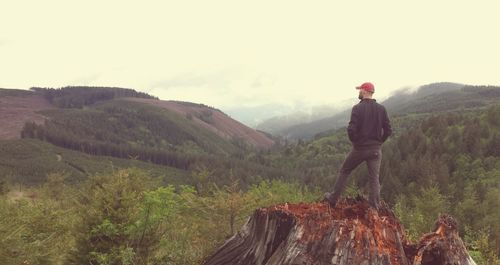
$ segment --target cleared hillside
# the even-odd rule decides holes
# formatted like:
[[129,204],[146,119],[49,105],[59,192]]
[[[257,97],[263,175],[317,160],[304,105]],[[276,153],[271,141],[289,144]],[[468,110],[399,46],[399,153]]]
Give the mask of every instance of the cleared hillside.
[[46,109],[53,109],[54,107],[44,97],[28,91],[5,89],[0,89],[0,120],[1,124],[0,129],[0,140],[15,139],[19,139],[23,127],[26,122],[33,122],[37,124],[43,124],[47,117],[37,112]]

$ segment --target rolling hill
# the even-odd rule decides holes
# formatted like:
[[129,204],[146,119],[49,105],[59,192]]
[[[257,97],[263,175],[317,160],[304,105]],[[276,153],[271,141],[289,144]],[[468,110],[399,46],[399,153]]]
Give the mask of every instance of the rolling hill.
[[39,124],[43,124],[46,119],[46,117],[37,112],[44,109],[51,109],[56,108],[46,99],[40,95],[23,90],[14,90],[0,89],[0,121],[2,125],[0,128],[0,139],[19,139],[21,130],[26,122],[33,122]]
[[[474,86],[451,83],[436,83],[425,85],[413,92],[401,90],[382,102],[391,117],[420,114],[427,114],[446,111],[462,110],[486,107],[493,104],[500,104],[500,87],[492,86]],[[333,116],[307,123],[299,124],[280,131],[279,134],[289,139],[310,139],[319,134],[326,134],[330,131],[346,126],[350,117],[350,108]]]
[[[0,89],[0,123],[5,124],[0,131],[1,141],[0,156],[9,157],[16,145],[28,156],[40,154],[41,159],[36,160],[14,158],[3,163],[0,172],[11,179],[29,183],[35,183],[43,180],[45,176],[53,171],[65,171],[77,179],[110,166],[107,161],[104,166],[101,162],[116,158],[123,167],[132,166],[141,161],[140,167],[164,168],[165,173],[177,169],[175,176],[186,175],[190,172],[205,168],[222,176],[232,174],[229,169],[241,174],[242,179],[253,176],[278,176],[283,174],[259,164],[242,160],[247,151],[268,148],[274,144],[268,136],[245,126],[216,109],[200,104],[186,102],[162,101],[148,95],[130,89],[95,87],[68,87],[60,89],[34,88],[30,91],[5,89]],[[72,150],[86,157],[70,164],[59,163],[53,164],[54,157],[58,157],[62,150]],[[96,170],[77,170],[81,168],[96,168]],[[48,151],[58,147],[57,151]]]
[[229,140],[233,139],[242,141],[256,147],[262,147],[266,148],[272,146],[275,142],[262,133],[250,128],[239,122],[231,118],[220,110],[206,106],[206,105],[187,102],[175,101],[165,101],[137,98],[126,98],[126,100],[148,104],[179,113],[195,123],[197,125],[211,131],[224,138]]
[[311,122],[322,119],[327,118],[333,115],[341,112],[350,107],[350,101],[348,102],[343,102],[336,105],[328,105],[318,106],[308,109],[302,111],[298,111],[287,115],[278,116],[267,119],[263,121],[256,126],[256,129],[267,132],[274,135],[278,135],[289,128],[302,124]]
[[[29,223],[39,224],[41,220],[57,234],[62,230],[53,221],[60,220],[84,223],[96,215],[104,226],[90,226],[86,233],[93,233],[103,227],[102,235],[109,232],[108,216],[95,214],[94,206],[103,206],[103,213],[110,208],[101,201],[121,201],[133,193],[138,195],[136,203],[117,208],[117,213],[147,209],[144,213],[149,218],[149,208],[167,213],[160,220],[167,222],[175,221],[165,238],[165,242],[172,242],[171,238],[182,238],[184,247],[176,243],[164,251],[169,256],[172,249],[182,248],[182,254],[197,252],[197,246],[191,247],[193,240],[205,239],[197,243],[207,249],[228,235],[221,232],[226,227],[233,227],[235,218],[245,221],[248,206],[281,198],[285,201],[315,199],[332,187],[339,168],[351,146],[344,129],[338,129],[309,141],[286,142],[269,149],[260,149],[237,138],[231,138],[231,132],[217,122],[218,110],[201,105],[183,102],[164,102],[132,91],[113,88],[73,88],[66,91],[46,89],[32,91],[0,90],[0,102],[13,107],[20,98],[35,97],[50,108],[43,108],[24,102],[20,109],[29,113],[29,117],[41,117],[42,122],[31,119],[18,131],[21,138],[0,140],[0,187],[0,191],[29,190],[25,203],[2,208],[4,216],[17,215],[3,223],[9,232],[30,216]],[[465,87],[440,90],[430,87],[414,94],[403,93],[395,103],[387,102],[396,131],[383,147],[383,160],[380,171],[381,197],[391,206],[411,235],[428,231],[438,213],[448,212],[456,217],[461,226],[458,231],[472,247],[474,257],[495,255],[498,239],[500,152],[500,105],[498,101],[498,87]],[[362,165],[353,172],[345,195],[365,194],[369,185],[366,170]],[[47,238],[45,228],[39,234],[25,229],[17,241],[7,241],[4,245],[24,246],[34,235]],[[151,176],[162,179],[162,185],[150,190],[136,190]],[[147,178],[138,178],[114,169],[136,167],[146,171]],[[66,177],[64,185],[59,185],[46,175],[62,172]],[[90,204],[87,195],[73,205],[74,194],[95,192]],[[64,208],[54,208],[55,203],[79,208],[75,211]],[[146,219],[127,219],[132,227]],[[142,203],[142,191],[150,197]],[[75,219],[76,212],[85,213]],[[33,251],[26,248],[27,257]],[[72,222],[67,229],[75,229]],[[100,176],[88,178],[97,172]],[[5,202],[11,198],[7,192]],[[67,242],[76,241],[71,236]],[[172,217],[171,212],[181,213]]]
[[274,144],[273,140],[262,133],[250,128],[231,118],[220,110],[196,103],[159,100],[146,94],[129,89],[100,87],[66,87],[58,90],[34,87],[31,91],[11,89],[0,89],[0,120],[4,125],[0,131],[0,139],[12,139],[19,138],[22,127],[28,121],[41,124],[45,121],[46,117],[37,112],[41,110],[60,108],[79,108],[103,101],[107,101],[120,98],[166,109],[182,115],[189,119],[195,125],[213,132],[229,141],[234,140],[260,148],[267,148]]
[[27,185],[39,184],[44,182],[49,174],[54,173],[61,173],[67,176],[68,181],[73,182],[84,180],[88,176],[93,174],[110,172],[121,169],[134,167],[147,171],[153,176],[161,178],[165,183],[175,183],[180,184],[190,182],[188,171],[166,166],[157,165],[132,159],[123,159],[106,156],[94,156],[60,147],[55,146],[49,143],[34,139],[19,139],[15,140],[0,140],[0,180],[2,176],[9,182]]

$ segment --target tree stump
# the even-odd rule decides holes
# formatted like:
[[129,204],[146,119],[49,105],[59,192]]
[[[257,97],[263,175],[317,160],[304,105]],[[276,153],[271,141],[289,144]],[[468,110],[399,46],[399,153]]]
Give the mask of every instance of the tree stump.
[[424,236],[419,244],[413,244],[407,239],[402,225],[391,211],[384,203],[378,211],[370,209],[367,201],[361,198],[340,200],[336,207],[332,209],[326,202],[313,203],[284,204],[257,209],[240,231],[228,240],[211,256],[206,259],[203,265],[288,265],[309,264],[313,265],[334,264],[340,265],[355,264],[412,265],[451,264],[456,265],[475,264],[468,254],[456,230],[456,223],[448,216],[439,219],[435,231]]
[[435,224],[434,232],[425,235],[419,240],[416,256],[415,254],[413,265],[419,265],[450,264],[450,265],[459,264],[476,264],[469,255],[462,240],[460,238],[458,234],[458,224],[451,216],[444,214],[438,218]]

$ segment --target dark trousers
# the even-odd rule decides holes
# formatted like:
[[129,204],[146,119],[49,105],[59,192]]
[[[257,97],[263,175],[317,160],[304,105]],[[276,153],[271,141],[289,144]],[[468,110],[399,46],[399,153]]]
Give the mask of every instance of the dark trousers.
[[366,162],[368,170],[370,186],[369,202],[374,207],[378,207],[379,203],[380,190],[379,173],[382,156],[381,147],[376,146],[364,149],[358,149],[352,148],[342,165],[337,178],[332,195],[331,200],[336,202],[345,188],[349,174],[359,165],[363,162]]

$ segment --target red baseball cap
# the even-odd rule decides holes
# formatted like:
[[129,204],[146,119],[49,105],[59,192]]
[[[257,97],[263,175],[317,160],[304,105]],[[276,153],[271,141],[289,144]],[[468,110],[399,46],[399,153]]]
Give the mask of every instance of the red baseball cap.
[[369,82],[366,82],[361,85],[362,86],[357,86],[356,89],[362,89],[366,91],[371,92],[373,93],[375,89],[374,90],[374,86],[373,84]]

